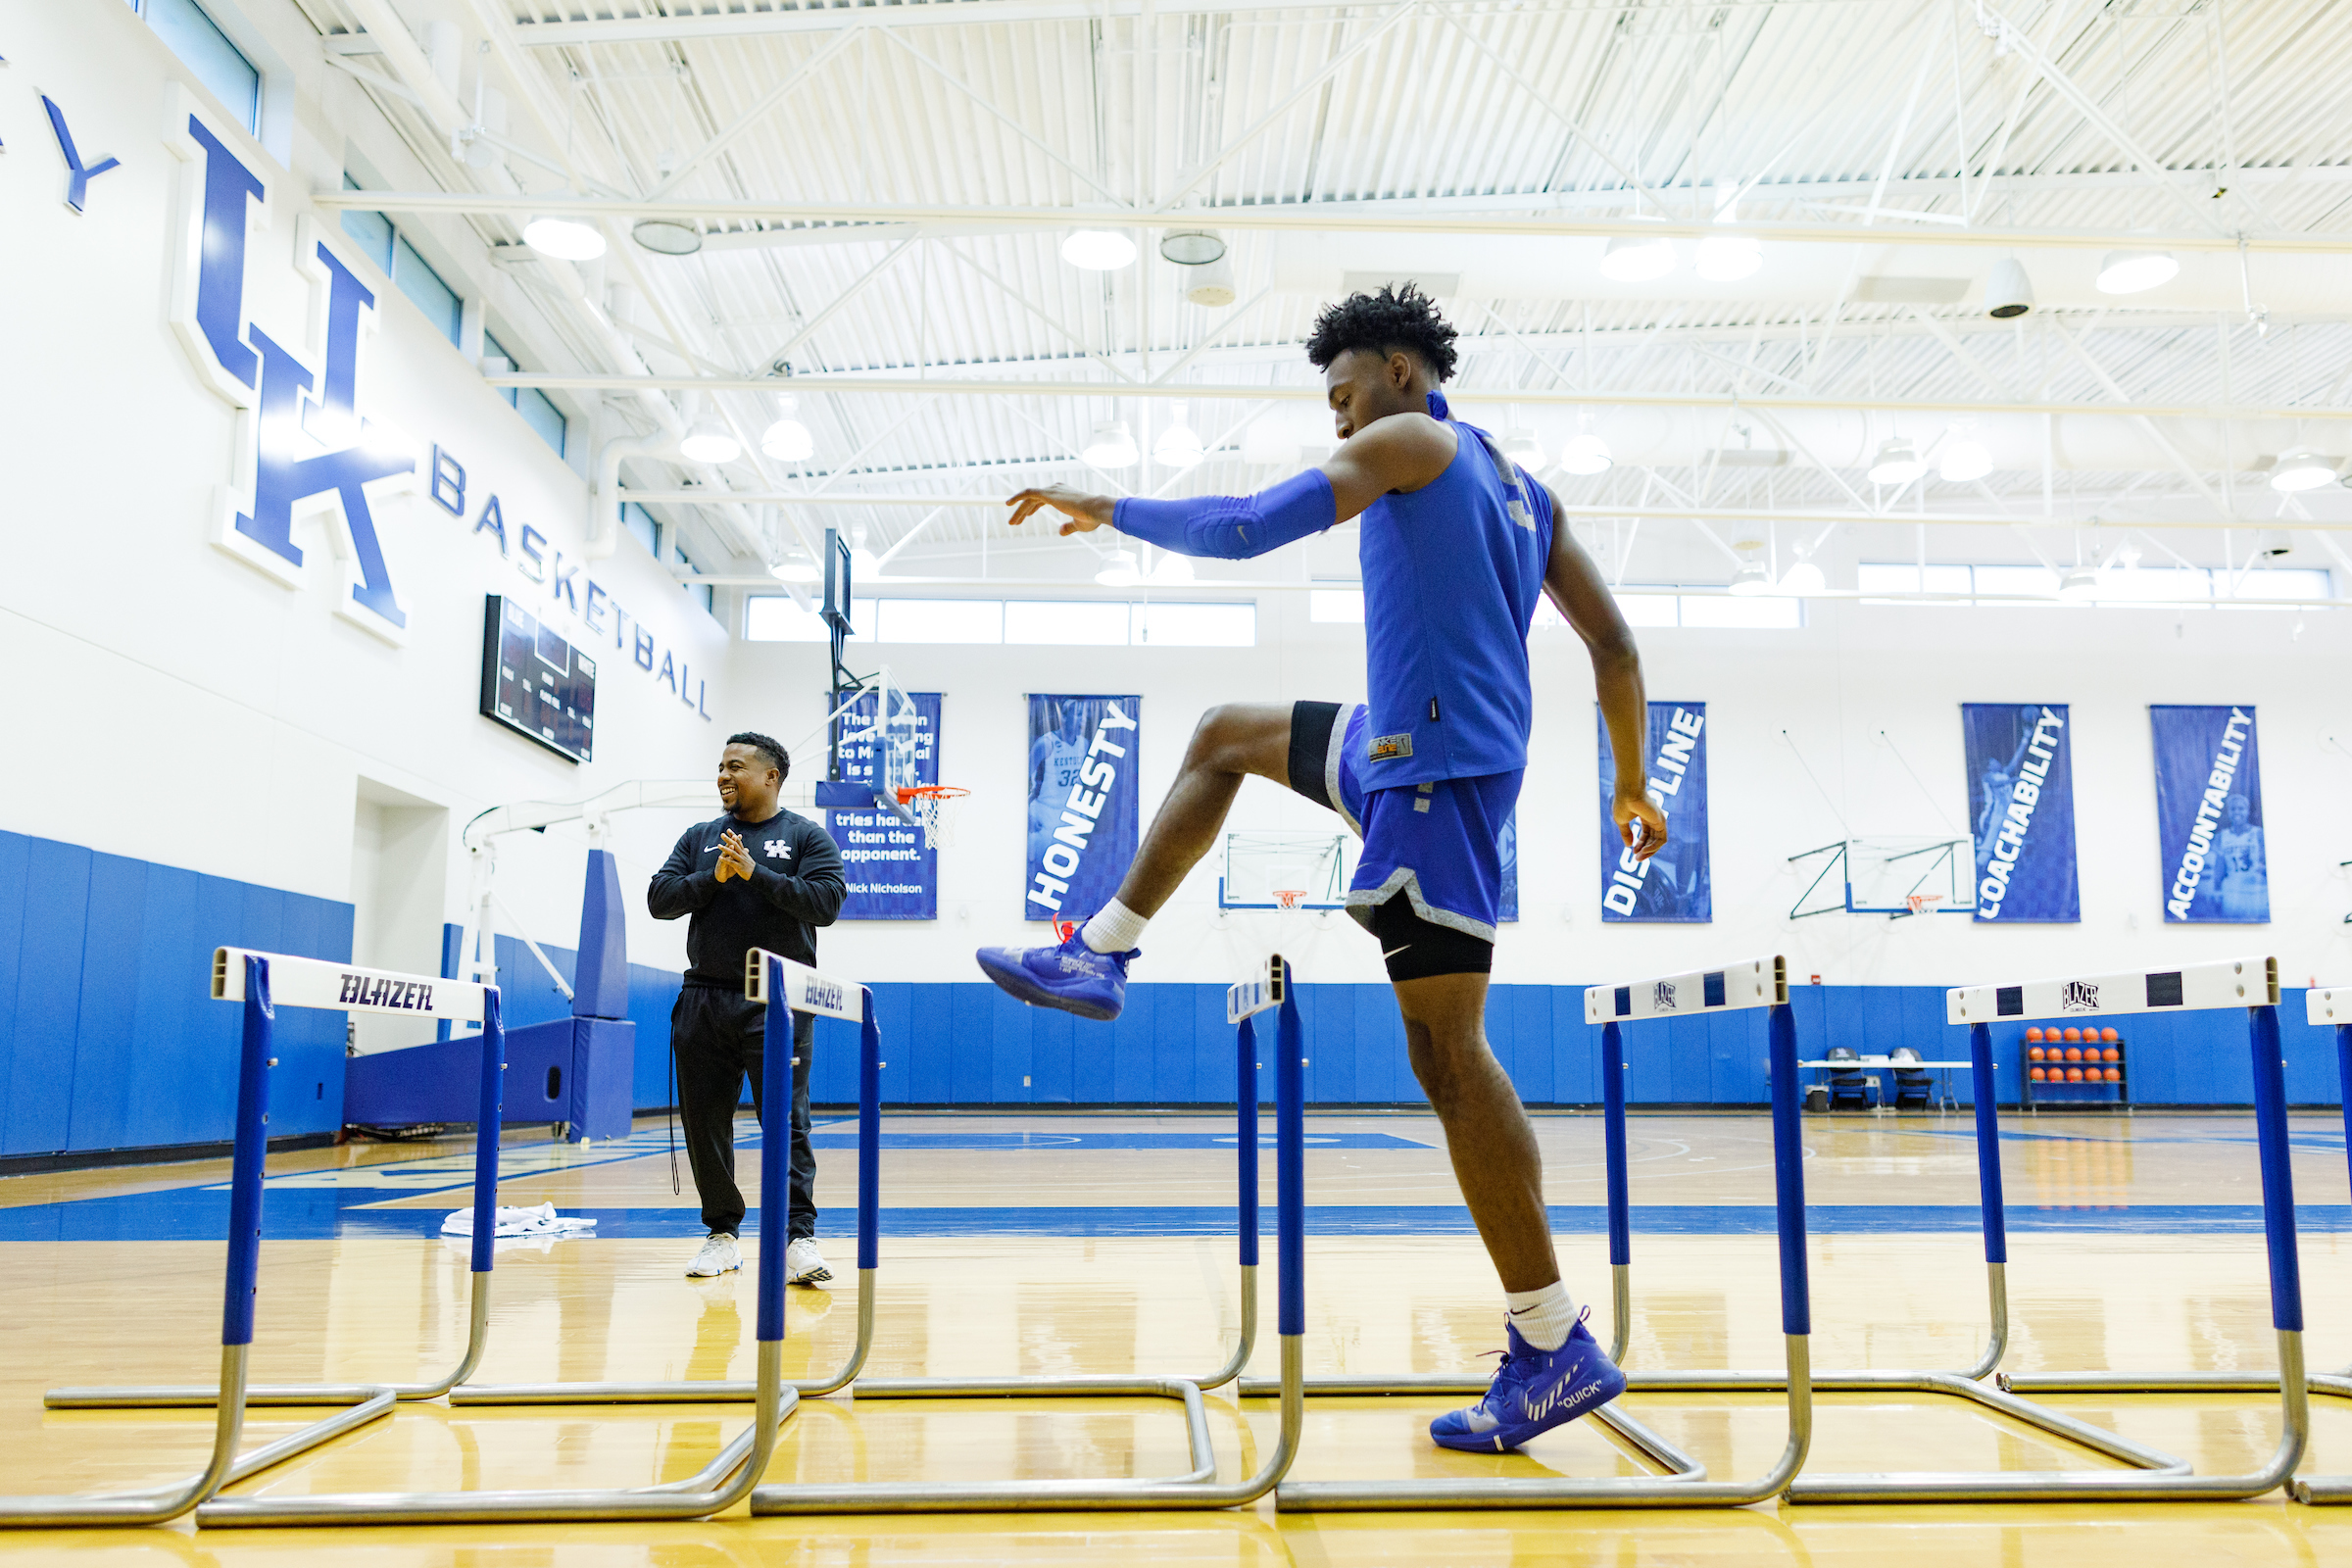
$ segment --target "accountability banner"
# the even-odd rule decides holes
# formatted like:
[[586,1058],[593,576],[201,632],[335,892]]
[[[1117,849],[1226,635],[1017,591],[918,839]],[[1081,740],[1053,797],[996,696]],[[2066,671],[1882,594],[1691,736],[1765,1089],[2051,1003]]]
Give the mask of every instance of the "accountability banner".
[[1114,897],[1139,843],[1139,754],[1140,696],[1029,695],[1028,802],[1025,919],[1076,919],[1090,916]]
[[1642,921],[1711,922],[1711,869],[1708,835],[1707,749],[1705,743],[1706,704],[1654,702],[1648,704],[1646,726],[1647,789],[1667,815],[1668,839],[1664,847],[1644,861],[1627,850],[1611,813],[1616,771],[1606,719],[1598,721],[1598,762],[1602,920],[1606,922]]
[[2268,922],[2267,857],[2262,815],[2255,711],[2251,706],[2151,706],[2159,828],[2163,858],[2165,920],[2169,922]]
[[1976,879],[1975,918],[1980,922],[2077,922],[2080,910],[2067,705],[1963,704],[1962,708]]
[[[886,811],[829,809],[830,830],[843,856],[848,893],[839,918],[870,920],[928,920],[937,919],[938,852],[925,845],[922,830]],[[937,784],[941,693],[907,693],[916,710],[915,765],[918,783]],[[870,784],[877,778],[880,743],[869,738],[842,745],[842,779]],[[845,732],[872,725],[875,697],[869,693],[851,709],[842,725]]]

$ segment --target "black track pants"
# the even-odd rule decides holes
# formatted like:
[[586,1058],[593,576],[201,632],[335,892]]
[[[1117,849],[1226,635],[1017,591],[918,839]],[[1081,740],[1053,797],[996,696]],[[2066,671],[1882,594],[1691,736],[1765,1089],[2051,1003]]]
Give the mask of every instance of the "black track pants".
[[[671,1047],[675,1056],[680,1116],[706,1229],[738,1235],[747,1205],[735,1180],[734,1118],[747,1075],[764,1130],[764,1107],[760,1106],[765,1008],[736,992],[689,985],[682,989],[672,1012]],[[790,1118],[790,1215],[788,1240],[813,1236],[816,1218],[812,1196],[815,1164],[809,1142],[808,1083],[813,1042],[813,1016],[796,1012],[794,1022],[796,1067]]]

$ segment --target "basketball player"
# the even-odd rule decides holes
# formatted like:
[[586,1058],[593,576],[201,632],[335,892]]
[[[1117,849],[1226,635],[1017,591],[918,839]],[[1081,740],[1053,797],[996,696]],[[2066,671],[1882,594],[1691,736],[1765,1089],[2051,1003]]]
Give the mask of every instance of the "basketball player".
[[1083,730],[1084,710],[1079,701],[1064,701],[1057,706],[1054,728],[1038,736],[1031,746],[1028,785],[1030,806],[1030,843],[1050,840],[1060,819],[1060,811],[1088,760],[1088,738]]
[[1457,1180],[1506,1293],[1508,1352],[1483,1401],[1431,1424],[1438,1445],[1480,1451],[1505,1450],[1611,1400],[1626,1386],[1562,1284],[1543,1200],[1541,1161],[1531,1124],[1482,1032],[1500,891],[1499,835],[1519,793],[1533,712],[1526,639],[1540,592],[1547,592],[1588,646],[1617,765],[1612,813],[1630,853],[1644,858],[1665,843],[1665,816],[1645,791],[1646,702],[1637,649],[1600,575],[1566,528],[1554,528],[1557,500],[1514,466],[1484,432],[1451,420],[1439,386],[1453,371],[1455,332],[1413,286],[1353,296],[1318,318],[1306,354],[1324,375],[1341,446],[1330,461],[1251,497],[1119,501],[1053,486],[1013,496],[1015,524],[1048,506],[1067,516],[1063,534],[1108,527],[1184,555],[1251,558],[1360,515],[1369,704],[1233,705],[1212,710],[1198,726],[1179,774],[1114,899],[1057,948],[981,950],[981,968],[1016,998],[1095,1018],[1116,1017],[1141,931],[1215,840],[1245,774],[1263,776],[1342,814],[1364,841],[1348,906],[1378,937],[1404,1023],[1412,1067],[1444,1127]]

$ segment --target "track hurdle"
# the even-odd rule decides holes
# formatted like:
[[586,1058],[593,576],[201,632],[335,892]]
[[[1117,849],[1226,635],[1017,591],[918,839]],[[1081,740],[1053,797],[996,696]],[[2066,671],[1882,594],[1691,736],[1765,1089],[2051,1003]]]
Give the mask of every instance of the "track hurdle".
[[[471,982],[403,974],[324,961],[223,948],[215,955],[213,994],[217,1000],[241,1000],[245,994],[243,959],[260,956],[270,968],[275,1004],[483,1023],[479,1108],[495,1129],[505,1067],[503,1028],[494,988]],[[391,1401],[429,1400],[447,1393],[475,1370],[485,1348],[494,1251],[489,1241],[496,1202],[499,1140],[496,1133],[477,1140],[473,1187],[474,1238],[471,1252],[467,1343],[456,1366],[439,1378],[423,1382],[248,1386],[246,1407],[346,1405],[382,1415]],[[216,1404],[220,1390],[209,1386],[68,1386],[47,1392],[43,1404],[58,1409],[202,1407]],[[237,1462],[222,1486],[243,1480],[302,1449],[274,1454],[266,1448]]]
[[[859,1007],[859,1062],[857,1340],[842,1365],[825,1377],[787,1381],[785,1386],[803,1398],[827,1396],[853,1383],[868,1357],[874,1334],[878,1268],[880,1033],[870,1007]],[[636,1382],[585,1382],[466,1386],[451,1392],[452,1405],[518,1405],[723,1403],[755,1401],[760,1387],[756,1379]],[[746,997],[754,1002],[769,1004],[765,958],[789,964],[793,961],[755,948],[746,955]],[[779,1122],[775,1132],[789,1144],[789,1125]],[[787,1016],[782,1038],[789,1043],[794,1036]],[[762,1230],[761,1256],[767,1250],[767,1233]],[[762,1131],[763,1170],[764,1147],[770,1135]],[[794,1057],[795,1069],[807,1066]],[[783,1113],[789,1119],[789,1101]]]
[[[1228,1019],[1237,1028],[1237,1060],[1251,1067],[1243,1081],[1242,1144],[1252,1170],[1257,1136],[1254,1017],[1275,1010],[1278,1320],[1283,1385],[1279,1436],[1273,1451],[1252,1477],[1219,1484],[1198,1386],[1180,1380],[1120,1378],[914,1379],[860,1382],[855,1392],[861,1396],[932,1398],[982,1393],[1035,1396],[1081,1395],[1158,1395],[1183,1398],[1194,1469],[1185,1475],[1155,1479],[1044,1479],[962,1484],[886,1483],[760,1486],[751,1495],[755,1515],[1014,1511],[1105,1511],[1230,1508],[1253,1502],[1278,1485],[1296,1453],[1303,1418],[1302,1372],[1303,1302],[1302,1082],[1303,1037],[1289,966],[1276,955],[1262,974],[1228,988]],[[1243,1201],[1245,1265],[1255,1266],[1255,1187]]]
[[2248,1019],[2274,1324],[2283,1376],[2224,1386],[2182,1375],[2123,1372],[2017,1373],[2000,1380],[2012,1391],[2109,1393],[2279,1391],[2283,1417],[2280,1441],[2269,1464],[2245,1476],[2198,1476],[2181,1469],[2091,1472],[2019,1472],[1841,1477],[1798,1494],[1806,1501],[2117,1501],[2231,1500],[2256,1496],[2287,1483],[2309,1438],[2309,1413],[2302,1336],[2303,1319],[2279,1041],[2276,958],[2251,956],[2161,971],[2067,977],[2006,986],[1979,985],[1947,992],[1947,1022],[1971,1026],[1973,1050],[1988,1053],[1991,1023],[2244,1008]]
[[[269,1095],[277,1006],[392,1012],[484,1022],[483,1098],[495,1128],[498,1080],[489,1063],[503,1060],[496,988],[363,969],[316,959],[220,948],[215,954],[210,995],[243,1004],[219,1384],[209,1388],[68,1389],[53,1391],[44,1402],[55,1408],[212,1406],[217,1411],[212,1451],[203,1472],[185,1484],[138,1493],[98,1496],[26,1496],[0,1498],[0,1527],[50,1528],[170,1522],[196,1508],[221,1487],[249,1477],[390,1413],[403,1385],[250,1387],[247,1374],[257,1300]],[[339,1404],[346,1408],[247,1454],[237,1453],[245,1412],[257,1404]],[[478,1352],[486,1305],[486,1232],[477,1225],[472,1326],[466,1370]]]
[[[773,1242],[788,1233],[788,1137],[768,1137],[761,1144],[758,1291],[758,1381],[754,1422],[697,1473],[677,1481],[633,1488],[216,1497],[196,1510],[199,1527],[224,1527],[675,1520],[707,1517],[740,1502],[760,1478],[772,1455],[781,1424],[796,1409],[800,1396],[782,1381],[785,1249]],[[789,1039],[793,1009],[871,1024],[871,993],[864,988],[766,953],[759,956],[768,1037]],[[763,1053],[762,1097],[764,1104],[790,1107],[795,1064],[789,1049]],[[499,1128],[497,1106],[486,1095],[480,1137],[495,1143]],[[487,1251],[484,1227],[476,1225],[477,1259]]]
[[[944,1398],[1020,1396],[1126,1396],[1183,1397],[1183,1389],[1204,1392],[1235,1381],[1254,1351],[1259,1320],[1257,1209],[1258,1158],[1254,1090],[1256,1065],[1245,1041],[1237,1063],[1239,1227],[1241,1323],[1237,1342],[1220,1368],[1202,1377],[1068,1377],[1000,1376],[858,1379],[872,1343],[878,1269],[880,1036],[870,1019],[861,1033],[859,1126],[858,1340],[844,1366],[827,1378],[790,1384],[805,1397],[827,1396],[855,1383],[858,1396]],[[462,1405],[743,1402],[754,1397],[755,1384],[740,1379],[643,1383],[602,1382],[469,1386],[453,1391],[451,1403]],[[1201,1421],[1198,1463],[1206,1463],[1204,1409]],[[760,957],[756,949],[748,960],[756,970]]]
[[[2307,1022],[2314,1027],[2334,1028],[2339,1069],[2339,1091],[2346,1133],[2348,1160],[2352,1160],[2352,986],[2314,988],[2306,993]],[[2293,1483],[2293,1495],[2308,1505],[2336,1505],[2352,1503],[2352,1476],[2298,1477]],[[2308,1381],[2309,1392],[2352,1398],[2352,1368],[2338,1374],[2312,1374]]]
[[[1777,957],[1586,991],[1587,1019],[1602,1025],[1608,1061],[1621,1061],[1621,1025],[1708,1011],[1766,1007],[1775,1154],[1776,1201],[1786,1370],[1780,1384],[1787,1396],[1788,1438],[1778,1460],[1754,1481],[1717,1481],[1683,1475],[1638,1478],[1486,1479],[1288,1483],[1277,1491],[1277,1508],[1287,1511],[1462,1509],[1733,1507],[1765,1500],[1786,1493],[1804,1462],[1811,1440],[1810,1309],[1794,1022],[1788,996],[1785,959]],[[1617,1224],[1623,1182],[1612,1181],[1612,1271],[1630,1261],[1630,1227]],[[1612,1149],[1613,1169],[1623,1170],[1622,1121]],[[1626,1322],[1621,1314],[1615,1340],[1622,1348]],[[1622,1287],[1617,1298],[1622,1315],[1630,1298]]]

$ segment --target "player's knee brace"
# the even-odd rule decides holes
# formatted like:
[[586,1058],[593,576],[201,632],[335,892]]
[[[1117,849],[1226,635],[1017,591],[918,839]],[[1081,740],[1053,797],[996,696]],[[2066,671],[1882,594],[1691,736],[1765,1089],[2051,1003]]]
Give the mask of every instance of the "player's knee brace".
[[1406,894],[1400,891],[1371,911],[1371,929],[1381,944],[1388,972],[1393,982],[1462,973],[1491,974],[1494,951],[1492,941],[1427,920],[1418,914]]

